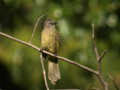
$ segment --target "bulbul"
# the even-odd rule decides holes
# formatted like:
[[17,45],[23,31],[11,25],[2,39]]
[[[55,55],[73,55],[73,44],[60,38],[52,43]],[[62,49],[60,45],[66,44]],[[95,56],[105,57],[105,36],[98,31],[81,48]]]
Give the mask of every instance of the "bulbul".
[[[41,46],[43,50],[46,50],[56,55],[57,55],[60,47],[60,38],[58,32],[56,30],[56,22],[50,19],[46,19],[46,20],[44,24],[43,31],[41,33]],[[56,85],[56,81],[60,79],[61,77],[60,75],[59,66],[57,58],[53,57],[43,53],[44,54],[42,54],[44,58],[48,60],[48,78],[54,86],[55,83]]]

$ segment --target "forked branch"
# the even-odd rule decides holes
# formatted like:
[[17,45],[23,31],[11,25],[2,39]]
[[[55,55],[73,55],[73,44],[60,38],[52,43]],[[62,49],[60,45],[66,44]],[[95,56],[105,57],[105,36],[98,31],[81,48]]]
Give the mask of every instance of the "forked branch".
[[[7,38],[15,41],[24,45],[31,47],[40,53],[44,53],[57,58],[64,61],[74,65],[87,71],[92,73],[97,76],[101,83],[104,89],[104,90],[108,90],[108,84],[105,82],[101,73],[101,63],[104,56],[106,52],[105,50],[101,55],[99,55],[96,45],[95,37],[94,32],[94,24],[92,24],[92,36],[94,48],[94,51],[96,55],[96,59],[98,63],[98,70],[97,71],[93,69],[90,68],[78,63],[73,60],[68,59],[60,56],[55,55],[47,51],[43,50],[40,48],[39,48],[36,46],[30,43],[28,43],[24,41],[23,41],[11,36],[4,33],[0,32],[0,35]],[[44,66],[44,62],[42,60],[42,56],[40,56],[41,60],[41,63],[42,65],[44,78],[47,90],[49,90],[48,85],[46,79],[46,75]]]
[[74,65],[87,71],[95,74],[98,74],[98,72],[88,67],[78,63],[73,60],[68,59],[57,55],[55,55],[47,51],[43,50],[40,48],[39,48],[36,46],[30,43],[28,43],[24,41],[18,39],[7,34],[0,32],[0,35],[9,39],[13,40],[26,46],[28,46],[36,50],[36,51],[44,53],[57,58],[61,60],[69,63]]
[[98,63],[98,67],[97,70],[98,68],[98,72],[97,76],[101,83],[104,89],[104,90],[108,90],[108,86],[107,82],[105,82],[101,73],[101,63],[105,54],[106,54],[106,50],[104,51],[103,52],[100,56],[96,45],[95,34],[94,24],[92,24],[92,34],[93,46],[96,57],[96,59]]

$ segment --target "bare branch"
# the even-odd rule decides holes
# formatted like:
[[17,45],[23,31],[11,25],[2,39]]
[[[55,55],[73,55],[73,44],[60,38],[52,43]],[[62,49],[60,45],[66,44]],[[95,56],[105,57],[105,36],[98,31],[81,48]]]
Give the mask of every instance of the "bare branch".
[[104,90],[108,90],[108,86],[107,82],[105,82],[101,73],[101,62],[103,58],[106,53],[106,49],[101,55],[100,57],[97,49],[95,38],[95,35],[94,30],[95,32],[94,28],[94,24],[92,24],[92,34],[93,46],[96,57],[96,59],[98,63],[98,72],[97,76],[102,85],[104,89]]
[[40,59],[42,67],[44,79],[46,87],[47,90],[49,90],[49,89],[46,77],[46,71],[45,70],[43,58],[41,52],[40,55]]
[[57,58],[62,60],[63,61],[67,62],[76,66],[78,66],[78,67],[83,69],[87,71],[95,74],[96,76],[98,73],[98,72],[88,67],[78,63],[73,60],[68,59],[60,56],[55,55],[47,51],[43,50],[42,50],[36,46],[26,42],[13,37],[4,33],[0,32],[0,35],[12,40],[13,40],[24,45],[28,46],[33,48],[37,51],[45,53],[49,55]]
[[42,52],[49,55],[57,58],[62,60],[63,61],[67,62],[74,65],[79,67],[89,72],[91,72],[95,74],[98,74],[98,72],[94,70],[83,65],[78,63],[73,60],[72,60],[59,56],[56,55],[44,50],[42,50]]
[[37,29],[37,27],[40,21],[43,17],[45,15],[43,15],[39,17],[36,22],[34,26],[34,27],[31,38],[29,42],[30,43],[32,43],[32,40]]
[[39,50],[41,49],[36,46],[26,42],[22,40],[16,38],[7,34],[0,32],[0,35],[12,40],[13,40],[24,45],[31,47],[36,50],[39,51],[41,51]]
[[101,74],[98,74],[97,76],[101,83],[104,89],[104,90],[108,90],[108,85],[104,80]]
[[110,73],[109,75],[108,75],[110,79],[111,79],[113,84],[116,89],[116,90],[120,90],[115,80]]
[[94,24],[92,24],[92,37],[94,49],[96,56],[97,62],[99,59],[99,54],[96,46],[95,33]]
[[107,52],[107,50],[104,50],[100,57],[99,56],[99,60],[100,64],[101,62],[104,57],[104,56]]
[[[64,61],[79,67],[80,68],[81,68],[96,75],[100,81],[104,89],[104,90],[108,90],[108,84],[105,82],[101,73],[101,61],[103,58],[106,52],[106,51],[103,52],[101,56],[99,56],[98,50],[97,50],[95,38],[94,33],[94,24],[92,24],[92,37],[94,44],[94,49],[96,56],[96,58],[98,62],[98,71],[96,71],[90,68],[78,63],[73,60],[68,59],[60,56],[55,55],[47,51],[43,50],[42,50],[39,48],[31,44],[21,40],[15,38],[11,36],[4,33],[0,32],[0,36],[1,35],[8,38],[18,42],[25,45],[33,48],[38,51],[42,53],[44,53],[57,58]],[[45,72],[45,71],[43,71],[44,76],[44,80],[46,75]],[[45,83],[47,82],[46,80]],[[42,62],[41,63],[42,65]]]

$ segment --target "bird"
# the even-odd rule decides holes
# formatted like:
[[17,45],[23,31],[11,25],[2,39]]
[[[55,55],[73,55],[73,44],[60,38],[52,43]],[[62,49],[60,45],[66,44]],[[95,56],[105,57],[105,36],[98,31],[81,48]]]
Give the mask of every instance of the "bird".
[[[41,33],[41,46],[42,50],[45,50],[50,52],[56,55],[58,55],[58,53],[60,49],[60,38],[59,34],[56,29],[56,22],[53,20],[49,18],[48,17],[45,21],[42,32]],[[60,71],[59,68],[58,59],[55,57],[53,57],[44,53],[42,53],[42,55],[45,60],[47,59],[48,61],[48,79],[50,80],[51,84],[55,85],[58,80],[61,79]]]

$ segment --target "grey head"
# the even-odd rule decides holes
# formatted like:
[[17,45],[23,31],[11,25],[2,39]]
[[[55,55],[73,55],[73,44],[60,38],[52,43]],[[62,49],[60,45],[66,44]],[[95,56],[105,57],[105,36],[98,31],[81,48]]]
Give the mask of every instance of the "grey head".
[[54,20],[47,18],[49,19],[46,19],[44,26],[44,27],[51,28],[55,28],[56,26],[56,22]]

